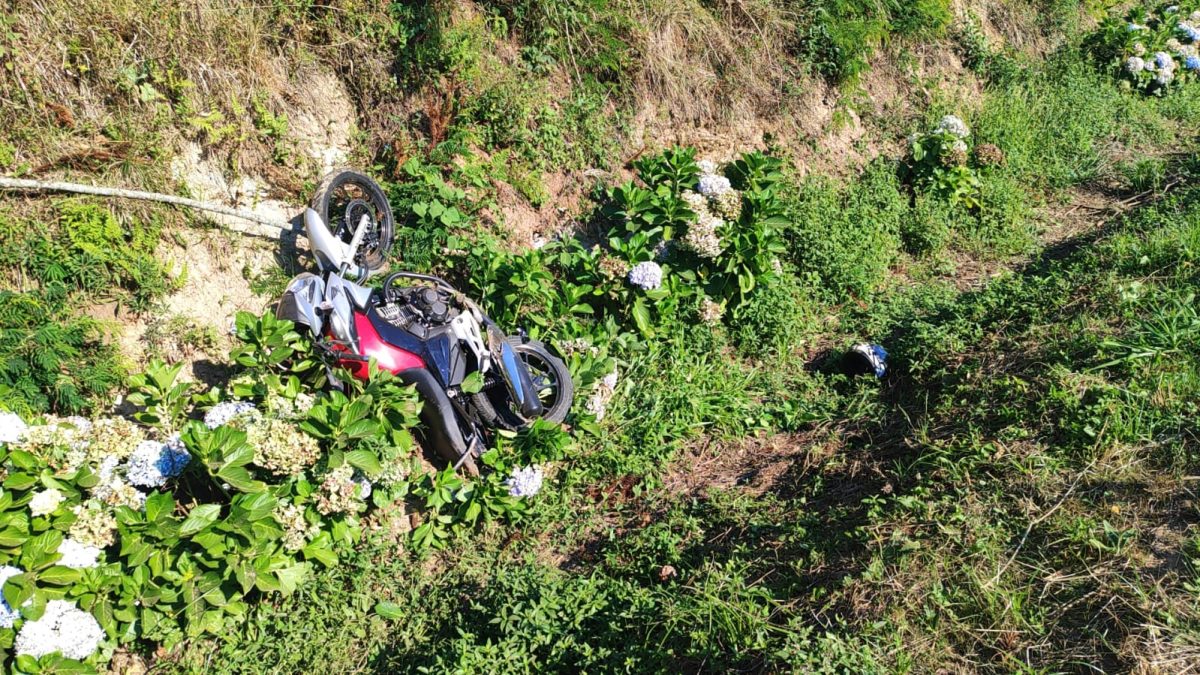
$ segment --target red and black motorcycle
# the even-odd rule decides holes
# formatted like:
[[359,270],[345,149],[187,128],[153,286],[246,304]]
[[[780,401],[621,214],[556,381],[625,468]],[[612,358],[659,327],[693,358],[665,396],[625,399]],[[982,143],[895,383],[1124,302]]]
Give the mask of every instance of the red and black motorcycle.
[[302,273],[289,283],[278,306],[277,315],[309,330],[316,346],[335,364],[359,378],[367,378],[369,360],[414,386],[425,401],[422,412],[426,443],[446,460],[473,473],[478,471],[474,461],[486,447],[486,434],[497,429],[518,429],[539,418],[562,423],[571,408],[574,388],[567,366],[541,343],[521,335],[508,337],[474,302],[439,277],[404,271],[392,272],[377,290],[358,283],[384,267],[392,244],[394,224],[391,208],[380,187],[370,178],[352,171],[337,171],[325,178],[304,217],[305,229],[321,275]]

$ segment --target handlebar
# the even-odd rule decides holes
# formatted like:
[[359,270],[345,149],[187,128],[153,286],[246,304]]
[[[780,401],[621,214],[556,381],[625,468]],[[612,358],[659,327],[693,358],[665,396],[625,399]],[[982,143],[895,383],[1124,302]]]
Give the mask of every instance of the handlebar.
[[439,288],[450,293],[454,299],[462,305],[476,311],[481,318],[485,326],[491,326],[495,325],[485,312],[473,301],[440,277],[420,273],[401,271],[390,274],[385,280],[381,290],[384,298],[388,299],[390,295],[390,289],[394,281],[399,278],[404,278],[433,283]]

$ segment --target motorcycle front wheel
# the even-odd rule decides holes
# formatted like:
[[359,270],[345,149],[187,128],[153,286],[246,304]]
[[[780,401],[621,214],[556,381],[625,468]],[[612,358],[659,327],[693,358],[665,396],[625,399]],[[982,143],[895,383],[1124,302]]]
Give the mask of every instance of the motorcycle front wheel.
[[381,186],[367,175],[347,169],[333,171],[323,178],[314,195],[311,206],[323,219],[333,233],[348,245],[362,216],[366,215],[370,223],[355,262],[374,272],[383,268],[394,240],[394,218],[390,204]]

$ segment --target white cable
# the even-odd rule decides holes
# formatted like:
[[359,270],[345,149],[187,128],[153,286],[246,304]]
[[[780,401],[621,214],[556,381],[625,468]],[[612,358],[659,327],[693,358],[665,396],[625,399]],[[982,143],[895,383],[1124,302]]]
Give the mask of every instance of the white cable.
[[167,203],[221,214],[273,227],[282,231],[269,233],[259,232],[260,235],[278,237],[285,231],[293,231],[291,223],[282,223],[275,219],[263,217],[251,212],[224,206],[171,195],[116,188],[110,188],[55,181],[45,181],[0,177],[0,189],[68,192]]

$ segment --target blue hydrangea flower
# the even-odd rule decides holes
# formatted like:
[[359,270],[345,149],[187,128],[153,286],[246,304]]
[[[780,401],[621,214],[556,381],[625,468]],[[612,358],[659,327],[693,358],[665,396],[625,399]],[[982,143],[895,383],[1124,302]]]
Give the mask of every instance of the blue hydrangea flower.
[[1200,70],[1200,56],[1194,55],[1189,55],[1184,62],[1184,67],[1189,70]]
[[[21,617],[19,612],[11,607],[0,592],[0,628],[11,628],[15,620]],[[0,566],[0,591],[9,578],[23,573],[23,570],[9,565]]]
[[522,498],[536,495],[542,487],[544,476],[542,469],[537,466],[516,468],[504,484],[508,489],[511,496]]
[[150,488],[162,486],[168,479],[180,475],[190,460],[190,455],[177,441],[164,444],[154,441],[143,441],[127,460],[126,476],[131,484],[143,487]]
[[227,401],[218,404],[208,411],[205,416],[204,421],[205,425],[210,429],[215,429],[226,424],[237,416],[256,410],[254,404],[248,402],[236,401]]
[[658,288],[662,285],[663,273],[662,269],[657,263],[650,261],[646,261],[638,264],[632,268],[628,275],[628,279],[630,283],[644,290],[653,290]]
[[1175,64],[1173,58],[1168,53],[1159,51],[1155,54],[1154,61],[1155,65],[1159,68],[1169,70],[1173,68]]

